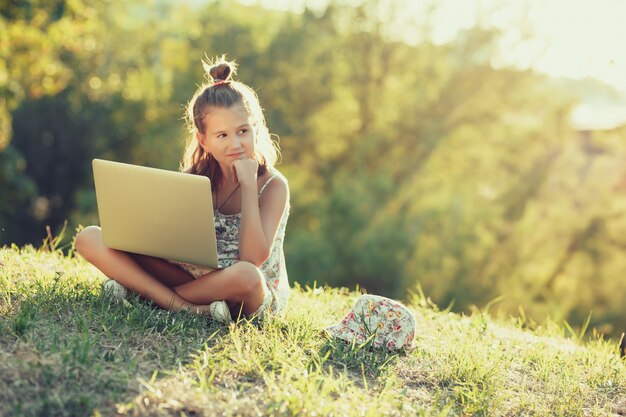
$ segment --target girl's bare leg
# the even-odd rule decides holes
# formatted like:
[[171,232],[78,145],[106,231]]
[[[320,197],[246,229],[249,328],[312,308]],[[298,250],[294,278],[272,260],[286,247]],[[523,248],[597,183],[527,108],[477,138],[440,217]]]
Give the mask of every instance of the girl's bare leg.
[[160,258],[143,255],[129,253],[129,254],[135,262],[151,275],[170,288],[172,288],[189,282],[194,281],[194,277],[189,273],[180,267]]
[[[208,305],[198,305],[183,298],[165,284],[142,268],[129,253],[108,248],[104,245],[100,228],[96,226],[89,226],[81,231],[76,238],[76,249],[84,258],[95,266],[107,276],[117,281],[126,288],[130,289],[151,300],[164,309],[175,311],[182,309],[189,309],[200,314],[209,311]],[[179,280],[183,276],[178,276]]]
[[214,301],[226,299],[231,309],[238,310],[240,306],[245,315],[253,314],[261,305],[265,297],[266,288],[264,283],[265,279],[259,269],[251,263],[242,261],[222,270],[216,270],[195,280],[175,287],[174,291],[183,298],[197,304],[209,304]]

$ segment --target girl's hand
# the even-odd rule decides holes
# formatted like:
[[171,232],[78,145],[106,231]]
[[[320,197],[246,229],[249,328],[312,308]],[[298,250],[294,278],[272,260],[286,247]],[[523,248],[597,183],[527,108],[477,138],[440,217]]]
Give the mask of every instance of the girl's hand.
[[252,186],[256,187],[257,183],[258,161],[249,158],[245,158],[234,161],[234,167],[236,176],[238,181],[240,185],[244,188],[248,186]]

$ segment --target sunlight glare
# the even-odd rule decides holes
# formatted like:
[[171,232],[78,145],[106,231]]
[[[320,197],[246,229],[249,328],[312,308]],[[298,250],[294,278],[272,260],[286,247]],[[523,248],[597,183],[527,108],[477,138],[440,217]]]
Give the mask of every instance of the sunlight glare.
[[[626,15],[626,0],[528,0],[516,2],[508,2],[500,0],[380,0],[380,13],[387,13],[389,7],[396,7],[394,26],[389,32],[411,44],[421,42],[426,33],[434,43],[440,44],[452,41],[462,30],[478,25],[497,27],[502,30],[499,57],[493,57],[493,65],[512,65],[524,69],[529,68],[558,77],[580,78],[591,77],[601,80],[626,93],[626,48],[622,42],[626,37],[626,26],[622,23]],[[331,0],[241,0],[245,4],[260,4],[265,7],[302,13],[306,7],[315,10],[322,10]],[[341,4],[349,4],[350,0],[345,0]],[[355,4],[361,0],[352,0]]]
[[626,13],[626,2],[614,0],[598,0],[591,2],[584,0],[553,0],[548,2],[538,12],[535,27],[538,35],[546,38],[548,46],[544,54],[535,65],[535,69],[554,75],[582,78],[588,76],[600,79],[626,91],[626,48],[622,42],[626,37],[626,25],[622,24]]

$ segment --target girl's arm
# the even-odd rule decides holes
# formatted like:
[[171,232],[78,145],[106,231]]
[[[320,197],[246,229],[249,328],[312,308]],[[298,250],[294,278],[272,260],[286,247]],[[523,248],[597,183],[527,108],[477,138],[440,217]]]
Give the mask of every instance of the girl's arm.
[[238,178],[242,191],[242,210],[239,243],[239,254],[240,260],[249,262],[260,267],[269,257],[274,239],[283,213],[288,203],[289,193],[286,181],[280,176],[276,176],[266,187],[259,202],[256,174],[258,163],[252,160],[242,160],[235,163]]

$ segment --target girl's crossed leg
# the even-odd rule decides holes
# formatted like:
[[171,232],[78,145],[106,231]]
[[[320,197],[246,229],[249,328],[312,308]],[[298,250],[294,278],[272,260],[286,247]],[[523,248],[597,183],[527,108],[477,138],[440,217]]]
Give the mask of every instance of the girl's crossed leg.
[[157,276],[185,300],[195,304],[209,304],[215,301],[226,300],[232,314],[235,318],[240,310],[244,315],[249,316],[258,310],[265,298],[267,289],[264,283],[265,279],[261,271],[251,263],[243,261],[238,262],[227,268],[213,271],[196,279],[189,273],[178,266],[159,258],[140,255],[132,255],[135,260],[147,271],[151,274]]
[[81,231],[76,238],[76,249],[86,260],[94,265],[108,277],[117,281],[125,287],[138,293],[142,296],[151,300],[164,309],[174,311],[187,308],[196,313],[208,313],[211,301],[226,300],[232,310],[242,310],[246,316],[255,312],[263,302],[266,290],[263,275],[257,267],[247,262],[239,262],[226,269],[218,270],[195,279],[183,269],[164,260],[148,256],[131,254],[126,252],[108,248],[103,243],[101,229],[96,226],[89,226]]

